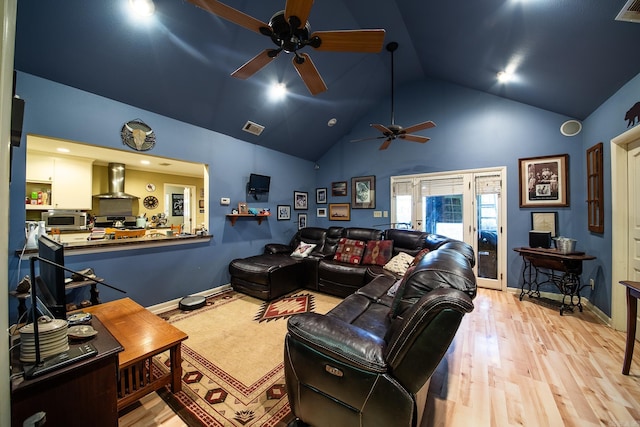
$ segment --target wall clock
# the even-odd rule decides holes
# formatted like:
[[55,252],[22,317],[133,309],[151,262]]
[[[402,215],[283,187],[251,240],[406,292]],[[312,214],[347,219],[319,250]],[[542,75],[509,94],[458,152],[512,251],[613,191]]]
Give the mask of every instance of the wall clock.
[[158,205],[158,199],[154,196],[148,196],[144,198],[143,203],[144,207],[148,209],[153,209],[157,207]]
[[156,186],[152,183],[147,183],[146,186],[146,190],[149,192],[154,192],[156,188]]

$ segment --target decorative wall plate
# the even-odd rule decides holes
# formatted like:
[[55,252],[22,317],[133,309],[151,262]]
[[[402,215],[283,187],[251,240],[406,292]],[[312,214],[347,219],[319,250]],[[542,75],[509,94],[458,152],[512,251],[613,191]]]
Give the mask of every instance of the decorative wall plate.
[[146,190],[149,192],[154,192],[156,188],[156,186],[152,183],[147,183],[146,186]]
[[139,119],[135,119],[127,122],[122,126],[121,133],[121,138],[124,144],[137,151],[146,151],[154,147],[155,143],[155,135],[152,129],[146,124]]
[[144,207],[148,209],[153,209],[157,207],[158,205],[158,199],[154,196],[148,196],[144,198],[143,203]]

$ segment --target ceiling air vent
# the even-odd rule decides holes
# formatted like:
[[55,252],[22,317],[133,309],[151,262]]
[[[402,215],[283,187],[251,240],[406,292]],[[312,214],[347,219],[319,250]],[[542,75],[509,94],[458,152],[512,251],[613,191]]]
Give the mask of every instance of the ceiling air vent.
[[640,23],[640,0],[628,0],[622,9],[618,14],[615,19],[621,21]]
[[244,131],[255,135],[258,136],[261,134],[265,127],[251,121],[247,121],[243,128]]

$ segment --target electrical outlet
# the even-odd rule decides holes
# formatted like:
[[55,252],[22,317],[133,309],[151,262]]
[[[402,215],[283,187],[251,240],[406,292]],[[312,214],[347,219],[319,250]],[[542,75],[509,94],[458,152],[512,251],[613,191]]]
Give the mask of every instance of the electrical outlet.
[[376,218],[381,218],[382,216],[382,211],[374,211],[373,213],[373,217]]
[[593,278],[590,278],[589,281],[590,286],[592,290],[594,290],[595,284],[595,282]]

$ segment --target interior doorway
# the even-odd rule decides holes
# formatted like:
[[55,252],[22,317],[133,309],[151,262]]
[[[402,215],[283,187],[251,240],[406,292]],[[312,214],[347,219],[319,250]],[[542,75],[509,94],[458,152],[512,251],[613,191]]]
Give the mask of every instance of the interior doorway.
[[635,252],[630,250],[633,242],[637,243],[635,237],[631,236],[630,224],[640,221],[635,206],[639,204],[637,198],[633,204],[629,197],[629,191],[637,182],[640,173],[634,160],[637,157],[634,152],[640,142],[640,126],[637,126],[612,139],[611,144],[611,170],[612,206],[616,207],[612,211],[612,276],[611,280],[612,292],[611,322],[613,328],[622,331],[626,330],[626,294],[624,286],[618,284],[622,280],[640,280],[640,271],[635,269]]
[[183,231],[187,233],[192,233],[195,225],[194,221],[196,209],[195,204],[195,199],[194,195],[196,190],[195,186],[189,186],[178,184],[165,183],[164,186],[164,197],[165,215],[167,219],[167,225],[172,226],[181,226]]

